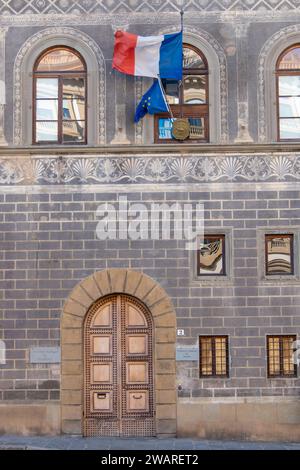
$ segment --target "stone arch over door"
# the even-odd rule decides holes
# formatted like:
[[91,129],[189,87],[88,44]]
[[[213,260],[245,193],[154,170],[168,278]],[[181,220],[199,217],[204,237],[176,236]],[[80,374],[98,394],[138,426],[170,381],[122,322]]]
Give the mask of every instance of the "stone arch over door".
[[154,367],[155,412],[156,428],[156,436],[176,436],[176,353],[175,349],[176,335],[176,314],[172,303],[165,291],[156,281],[143,273],[131,270],[115,268],[97,272],[77,284],[64,305],[61,323],[61,406],[62,432],[69,434],[82,434],[83,422],[83,392],[84,388],[83,359],[84,323],[86,315],[91,306],[100,299],[110,294],[124,294],[132,296],[145,305],[152,316],[154,328],[154,351],[153,355]]

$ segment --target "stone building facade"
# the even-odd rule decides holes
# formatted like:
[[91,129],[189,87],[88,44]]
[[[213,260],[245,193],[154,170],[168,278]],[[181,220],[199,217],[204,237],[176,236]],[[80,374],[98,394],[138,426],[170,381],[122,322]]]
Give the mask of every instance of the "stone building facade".
[[[299,337],[300,331],[300,168],[299,143],[290,139],[278,141],[277,135],[275,70],[277,59],[284,50],[300,42],[300,3],[296,0],[136,1],[9,0],[0,2],[0,247],[0,292],[1,344],[5,354],[0,367],[0,432],[16,433],[118,434],[121,430],[95,424],[85,427],[90,389],[87,392],[86,320],[97,303],[117,297],[132,302],[150,319],[153,350],[148,367],[153,369],[152,389],[140,386],[136,390],[151,396],[152,429],[128,427],[127,435],[184,436],[300,440],[300,381],[297,370],[290,376],[269,376],[267,337]],[[114,30],[123,29],[143,35],[156,35],[179,30],[181,2],[184,7],[184,42],[200,50],[207,58],[209,73],[209,142],[186,142],[154,143],[154,118],[147,116],[136,126],[133,121],[135,107],[151,81],[111,73]],[[121,196],[126,196],[129,203],[203,203],[205,214],[204,234],[226,236],[226,276],[197,276],[196,252],[187,250],[183,240],[100,240],[97,236],[97,209],[101,203],[116,204]],[[58,46],[75,49],[84,58],[87,69],[87,145],[34,145],[32,140],[33,116],[33,71],[37,58],[46,50]],[[293,271],[290,275],[267,276],[265,266],[265,236],[286,234],[293,235]],[[227,376],[200,376],[200,337],[227,337]]]

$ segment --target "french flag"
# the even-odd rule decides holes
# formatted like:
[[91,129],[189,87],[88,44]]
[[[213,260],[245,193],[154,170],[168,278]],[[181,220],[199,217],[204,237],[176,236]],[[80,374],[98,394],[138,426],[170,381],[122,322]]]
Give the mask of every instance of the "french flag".
[[115,41],[112,67],[120,72],[131,75],[158,78],[166,78],[178,80],[182,80],[182,32],[171,34],[145,37],[122,31],[115,32]]

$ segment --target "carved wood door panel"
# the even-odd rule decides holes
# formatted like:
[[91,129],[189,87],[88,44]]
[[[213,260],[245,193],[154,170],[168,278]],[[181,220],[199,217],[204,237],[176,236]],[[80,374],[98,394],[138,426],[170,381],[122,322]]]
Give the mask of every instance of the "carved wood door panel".
[[151,316],[145,307],[132,297],[125,295],[113,295],[100,300],[90,309],[85,322],[84,375],[84,436],[155,436],[154,420],[153,363],[152,351],[153,347],[153,333]]

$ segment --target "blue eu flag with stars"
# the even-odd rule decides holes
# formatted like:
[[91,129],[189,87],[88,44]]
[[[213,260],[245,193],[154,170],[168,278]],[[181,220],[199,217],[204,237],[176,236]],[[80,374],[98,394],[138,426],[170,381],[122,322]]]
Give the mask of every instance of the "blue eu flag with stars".
[[163,93],[159,82],[156,78],[153,84],[147,92],[143,96],[139,104],[136,109],[135,116],[134,120],[136,123],[148,113],[151,114],[155,114],[163,112],[169,112],[168,107]]

